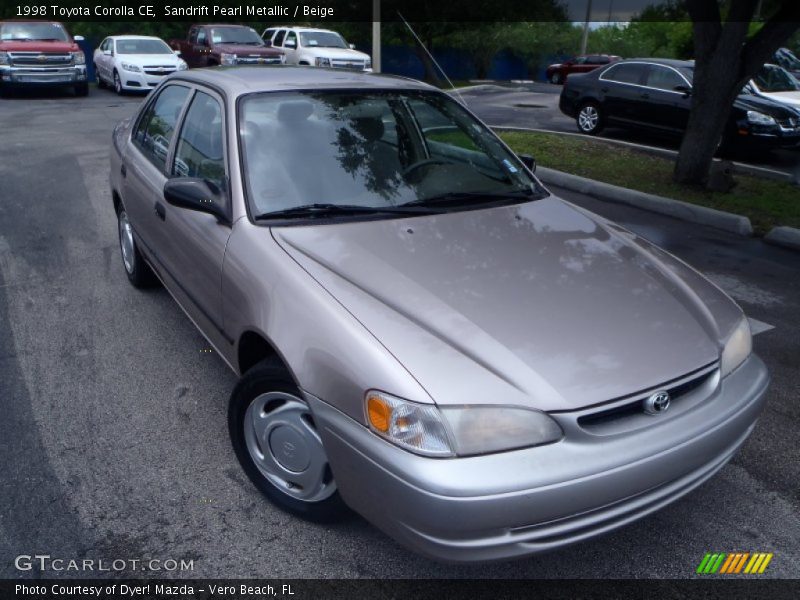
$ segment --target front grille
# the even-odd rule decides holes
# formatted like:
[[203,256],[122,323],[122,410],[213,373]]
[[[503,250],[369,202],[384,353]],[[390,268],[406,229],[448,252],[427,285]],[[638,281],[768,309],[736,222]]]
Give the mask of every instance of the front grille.
[[363,60],[353,59],[354,60],[346,59],[331,59],[331,68],[339,68],[355,70],[363,70],[365,67],[365,63]]
[[154,65],[150,66],[144,66],[143,68],[144,72],[148,75],[158,76],[167,75],[175,71],[177,67],[170,65]]
[[678,414],[710,395],[715,384],[718,364],[714,362],[679,378],[616,402],[611,406],[605,405],[579,415],[577,419],[578,425],[587,432],[597,435],[607,435],[636,429],[652,424],[654,416],[644,413],[643,402],[654,392],[664,390],[670,394],[670,408],[664,416]]
[[68,53],[26,52],[9,52],[9,59],[12,65],[21,66],[63,66],[72,64],[72,55]]
[[281,64],[281,56],[270,56],[266,57],[257,55],[251,56],[240,56],[236,59],[238,64]]

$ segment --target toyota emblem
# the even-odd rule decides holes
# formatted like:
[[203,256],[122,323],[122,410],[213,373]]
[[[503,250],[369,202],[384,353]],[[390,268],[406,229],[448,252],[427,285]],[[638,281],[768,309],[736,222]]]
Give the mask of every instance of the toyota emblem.
[[665,413],[669,408],[671,402],[671,398],[668,392],[663,390],[656,392],[643,401],[644,413],[652,415],[657,415]]

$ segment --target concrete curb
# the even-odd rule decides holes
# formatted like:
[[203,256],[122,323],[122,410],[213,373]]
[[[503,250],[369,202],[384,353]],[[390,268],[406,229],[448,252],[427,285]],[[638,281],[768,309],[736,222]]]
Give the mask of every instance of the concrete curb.
[[734,214],[625,188],[566,173],[545,167],[539,167],[535,173],[545,183],[592,196],[602,200],[629,205],[634,207],[731,232],[743,236],[753,236],[753,228],[749,218]]
[[791,249],[800,251],[800,229],[784,226],[778,226],[770,230],[764,238],[765,241],[769,243]]

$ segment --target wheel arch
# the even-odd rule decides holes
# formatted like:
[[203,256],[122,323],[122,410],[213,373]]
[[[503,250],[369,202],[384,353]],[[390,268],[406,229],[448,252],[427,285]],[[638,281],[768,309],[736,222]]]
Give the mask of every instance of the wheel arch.
[[297,379],[285,359],[268,337],[257,331],[250,329],[243,332],[238,339],[236,354],[236,365],[241,375],[263,360],[270,359],[280,364],[293,380],[297,383]]

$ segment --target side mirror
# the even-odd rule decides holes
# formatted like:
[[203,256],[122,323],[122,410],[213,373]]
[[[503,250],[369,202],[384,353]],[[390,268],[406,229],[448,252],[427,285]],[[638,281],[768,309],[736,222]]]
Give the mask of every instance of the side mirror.
[[347,45],[351,50],[355,50],[356,48],[355,44],[351,43]]
[[74,41],[77,42],[85,41],[85,40],[84,36],[78,35],[76,35],[72,37]]
[[173,50],[173,53],[177,56],[181,56],[181,51],[179,50]]
[[107,56],[111,56],[112,55],[112,51],[109,49],[105,49],[107,50],[103,50],[103,54]]
[[685,85],[681,84],[674,87],[673,90],[677,92],[682,93],[684,98],[690,97],[692,93],[692,87]]
[[517,156],[523,164],[532,172],[535,172],[537,167],[535,158],[533,156],[526,154],[521,154]]
[[170,205],[191,210],[202,212],[215,216],[219,222],[228,223],[228,218],[221,205],[223,198],[222,191],[214,184],[207,180],[198,178],[178,177],[167,181],[164,186],[163,193],[165,199]]

